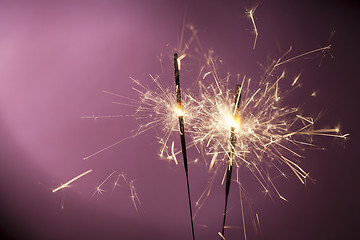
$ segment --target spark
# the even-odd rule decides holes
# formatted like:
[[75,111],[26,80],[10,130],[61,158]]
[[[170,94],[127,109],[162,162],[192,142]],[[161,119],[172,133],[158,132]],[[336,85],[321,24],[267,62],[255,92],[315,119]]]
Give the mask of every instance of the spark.
[[186,54],[185,54],[181,55],[181,56],[177,58],[178,70],[181,70],[181,60],[185,58],[186,56]]
[[63,211],[65,207],[64,198],[65,197],[62,197],[61,202],[61,208],[60,206],[61,211]]
[[121,177],[124,178],[124,174],[118,174],[118,175],[113,185],[112,191],[114,192],[115,188],[121,185],[119,183]]
[[248,16],[249,18],[250,16],[251,22],[252,22],[254,31],[255,37],[253,45],[253,50],[255,49],[257,41],[258,35],[258,31],[255,23],[254,16],[255,15],[253,15],[256,10],[258,6],[258,5],[246,12]]
[[202,79],[205,79],[206,77],[207,76],[212,73],[210,72],[208,72],[204,74]]
[[[99,150],[92,154],[88,155],[88,156],[83,158],[83,160],[89,160],[87,159],[94,157],[92,156],[98,155],[98,154],[103,152],[123,142],[138,135],[139,134],[134,134],[134,135],[124,138],[118,141],[103,148]],[[96,118],[98,118],[97,116]]]
[[224,240],[226,240],[222,233],[218,232],[218,235]]
[[295,86],[295,85],[299,79],[302,73],[299,73],[294,79],[292,84],[291,85],[292,87]]
[[330,45],[320,48],[312,50],[296,56],[283,61],[278,62],[275,66],[277,67],[283,64],[291,62],[299,59],[307,55],[312,54],[318,52],[323,52],[330,49],[331,47],[331,45]]
[[178,160],[177,162],[176,156],[174,152],[174,142],[173,140],[171,148],[172,156],[176,164],[177,166],[178,164]]
[[97,193],[102,195],[105,190],[101,189],[102,185],[114,174],[117,172],[115,171],[114,171],[106,178],[105,178],[101,184],[97,186],[95,192],[93,194],[90,198],[90,199],[94,197],[93,196]]
[[254,224],[254,229],[256,229],[256,233],[261,236],[262,235],[261,230],[260,222],[259,218],[259,214],[257,212],[256,215],[256,221],[255,218],[253,222]]
[[103,187],[110,179],[116,177],[116,178],[113,184],[112,191],[114,191],[116,187],[120,187],[120,180],[122,180],[129,188],[131,201],[138,215],[139,213],[139,206],[141,206],[141,203],[134,185],[135,180],[132,180],[128,181],[124,173],[120,173],[116,171],[112,171],[98,186],[96,186],[94,193],[91,195],[90,199],[91,199],[97,194],[102,195],[106,192],[104,188]]
[[318,91],[314,91],[311,93],[311,97],[316,97],[318,95]]
[[80,118],[85,119],[93,119],[95,120],[100,119],[115,118],[126,117],[129,115],[111,115],[95,116],[94,114],[92,115],[85,115]]
[[130,197],[133,204],[137,213],[138,214],[139,214],[138,205],[138,203],[141,207],[141,203],[134,186],[134,181],[136,180],[131,180],[129,184],[131,197]]
[[241,183],[239,183],[239,187],[240,201],[241,212],[242,218],[243,227],[243,231],[245,239],[246,240],[247,238],[246,230],[245,219],[243,204],[243,199],[242,192],[243,192],[242,188]]
[[56,192],[66,187],[68,187],[71,183],[84,176],[93,171],[91,169],[75,177],[64,184],[63,184],[57,188],[52,190],[52,192]]

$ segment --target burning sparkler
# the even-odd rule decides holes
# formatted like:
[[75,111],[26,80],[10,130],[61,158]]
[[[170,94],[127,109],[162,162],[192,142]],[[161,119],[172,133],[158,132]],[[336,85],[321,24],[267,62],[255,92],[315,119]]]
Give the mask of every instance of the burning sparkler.
[[225,204],[223,222],[221,235],[224,236],[224,229],[226,217],[229,192],[230,188],[232,171],[233,166],[233,162],[235,155],[236,133],[236,131],[239,127],[239,107],[241,96],[241,85],[237,85],[235,96],[235,101],[234,105],[233,118],[234,124],[231,125],[230,135],[229,146],[228,161],[227,165],[226,178],[226,183],[225,200]]
[[184,165],[186,176],[187,188],[188,194],[189,206],[191,222],[192,234],[193,240],[195,240],[195,237],[193,223],[193,218],[191,202],[191,198],[189,185],[188,172],[187,154],[186,149],[185,134],[184,125],[183,110],[182,112],[181,97],[180,85],[179,74],[179,69],[180,63],[179,65],[180,60],[178,57],[177,53],[175,53],[174,56],[175,79],[176,88],[177,108],[177,109],[179,121],[179,126],[181,142]]

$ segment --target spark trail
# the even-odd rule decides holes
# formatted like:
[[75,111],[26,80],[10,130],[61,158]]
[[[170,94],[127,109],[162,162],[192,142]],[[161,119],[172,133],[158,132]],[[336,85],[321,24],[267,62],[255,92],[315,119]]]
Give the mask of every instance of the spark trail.
[[91,169],[75,177],[64,184],[63,184],[57,188],[52,190],[53,193],[59,191],[59,190],[69,186],[71,183],[75,181],[89,173],[93,171]]
[[258,36],[258,32],[254,18],[254,13],[256,10],[258,6],[258,5],[246,12],[249,18],[250,18],[253,25],[253,26],[255,37],[253,45],[253,50],[255,50],[256,45]]

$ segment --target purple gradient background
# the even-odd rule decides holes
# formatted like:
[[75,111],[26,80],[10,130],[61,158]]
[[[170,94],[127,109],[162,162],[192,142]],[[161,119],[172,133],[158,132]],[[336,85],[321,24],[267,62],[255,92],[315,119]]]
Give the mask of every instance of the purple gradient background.
[[[83,157],[130,134],[137,126],[132,119],[88,120],[79,118],[84,114],[120,114],[124,108],[111,104],[112,97],[102,93],[103,89],[134,96],[128,76],[132,76],[149,84],[148,73],[156,74],[161,71],[157,58],[161,52],[169,54],[166,44],[175,46],[184,15],[196,26],[205,49],[212,48],[224,62],[224,71],[244,73],[255,78],[258,71],[256,61],[264,62],[268,54],[273,57],[279,56],[278,44],[283,51],[292,45],[296,54],[324,45],[332,28],[336,30],[332,51],[335,59],[325,58],[320,69],[316,67],[319,59],[309,62],[301,62],[303,88],[299,89],[300,95],[307,96],[314,90],[320,90],[317,99],[305,97],[299,101],[307,113],[313,114],[326,109],[326,114],[319,122],[319,127],[333,126],[341,123],[343,132],[351,132],[351,138],[343,148],[340,142],[325,138],[319,139],[317,143],[327,147],[327,151],[308,151],[303,165],[318,182],[304,188],[297,180],[276,182],[284,194],[295,206],[276,200],[265,198],[260,194],[253,196],[254,209],[261,217],[262,239],[348,239],[358,232],[358,221],[360,196],[358,182],[359,157],[354,150],[358,146],[359,128],[355,117],[358,109],[359,32],[356,26],[359,4],[349,1],[321,1],[315,4],[310,1],[263,1],[255,13],[259,34],[256,52],[251,50],[253,38],[251,22],[244,15],[245,8],[255,5],[251,1],[0,1],[0,194],[0,236],[5,239],[191,239],[183,168],[158,159],[158,144],[150,133],[123,143],[87,161],[82,161]],[[195,221],[197,239],[219,239],[216,231],[220,231],[224,197],[223,186],[217,186]],[[113,170],[124,171],[130,179],[136,179],[135,185],[142,203],[139,216],[135,212],[126,189],[89,200],[95,186]],[[198,166],[190,165],[191,188],[194,200],[205,186],[204,173]],[[89,169],[94,169],[93,173],[75,182],[72,188],[53,194],[51,188]],[[241,217],[235,188],[229,204],[236,207],[228,214],[228,225],[241,225]],[[226,239],[242,239],[242,232],[239,228],[226,231]],[[249,240],[255,238],[248,223]],[[182,78],[182,83],[186,88],[192,85]],[[253,183],[254,192],[260,187]],[[207,224],[207,229],[196,224]],[[65,208],[61,211],[62,200]]]

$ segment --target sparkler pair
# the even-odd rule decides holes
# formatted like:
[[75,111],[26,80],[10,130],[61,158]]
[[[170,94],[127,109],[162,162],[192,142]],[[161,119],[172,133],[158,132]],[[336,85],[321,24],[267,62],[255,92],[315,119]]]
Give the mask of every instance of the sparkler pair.
[[[196,98],[184,93],[185,100],[183,105],[181,101],[180,80],[180,61],[186,54],[180,49],[180,57],[175,52],[174,57],[176,100],[174,98],[173,90],[162,87],[159,81],[159,76],[150,76],[156,85],[159,92],[142,85],[140,81],[130,77],[139,88],[132,88],[141,96],[139,101],[110,92],[104,91],[105,93],[130,100],[132,104],[117,102],[113,103],[137,107],[136,114],[129,116],[146,121],[135,134],[120,140],[84,158],[86,160],[128,139],[139,135],[157,126],[161,126],[167,132],[161,140],[160,157],[166,157],[174,160],[177,165],[176,155],[181,153],[174,151],[174,141],[171,147],[171,154],[167,152],[170,134],[178,123],[186,178],[193,240],[195,239],[193,218],[197,213],[193,215],[189,182],[187,148],[185,139],[184,114],[182,107],[185,106],[190,139],[189,147],[194,146],[198,149],[197,144],[206,148],[205,154],[212,157],[210,164],[204,160],[210,171],[214,169],[214,176],[204,192],[196,202],[196,212],[201,208],[204,197],[209,195],[218,167],[214,167],[217,161],[226,164],[226,169],[223,180],[225,180],[225,205],[223,217],[222,231],[218,233],[224,240],[224,233],[227,210],[227,206],[234,164],[236,173],[236,181],[239,185],[244,234],[246,239],[245,223],[242,202],[242,186],[239,180],[239,165],[244,166],[255,178],[261,186],[265,194],[271,195],[272,188],[278,197],[287,201],[279,192],[272,181],[275,173],[287,177],[282,168],[288,167],[303,184],[309,177],[293,158],[302,158],[296,149],[303,150],[307,147],[317,147],[310,141],[302,138],[316,135],[336,137],[345,139],[349,134],[340,135],[339,128],[313,130],[315,120],[311,117],[302,116],[297,108],[292,108],[279,104],[284,96],[280,94],[279,81],[287,77],[284,71],[278,71],[280,66],[293,62],[311,54],[323,53],[329,49],[329,45],[289,58],[285,58],[291,49],[278,59],[273,61],[265,70],[254,92],[250,87],[250,77],[245,84],[245,76],[241,85],[237,85],[234,99],[231,91],[217,73],[216,60],[202,51],[206,63],[201,69],[197,80],[200,88],[200,97]],[[258,34],[253,16],[255,8],[247,12],[254,26],[255,38],[253,48],[255,48]],[[185,45],[187,50],[192,41],[199,43],[194,27],[188,26],[192,33],[190,40]],[[54,192],[66,187],[72,182],[92,171],[89,170],[56,189],[52,190]],[[209,86],[205,86],[202,81],[212,76],[214,83]],[[82,117],[94,119],[100,118],[119,117],[123,115],[112,116],[88,116]],[[291,87],[298,87],[299,73],[292,81]],[[229,83],[230,73],[224,79]],[[241,128],[240,125],[240,112],[241,114]],[[137,196],[131,192],[132,197]],[[256,213],[257,222],[259,223],[258,217]]]
[[[235,100],[234,98],[233,123],[235,123],[231,126],[229,144],[229,149],[226,176],[225,201],[225,206],[224,210],[221,236],[224,237],[224,231],[226,216],[228,199],[231,181],[233,162],[235,156],[236,132],[240,119],[239,114],[241,94],[242,87],[238,84],[236,87]],[[180,61],[177,54],[176,52],[174,55],[175,81],[176,88],[177,110],[179,121],[179,128],[184,165],[186,177],[188,195],[190,215],[191,221],[192,234],[193,240],[195,240],[194,228],[193,223],[193,218],[191,202],[191,197],[189,185],[187,155],[185,138],[184,121],[182,108],[181,101],[181,93],[180,86],[179,69]]]

